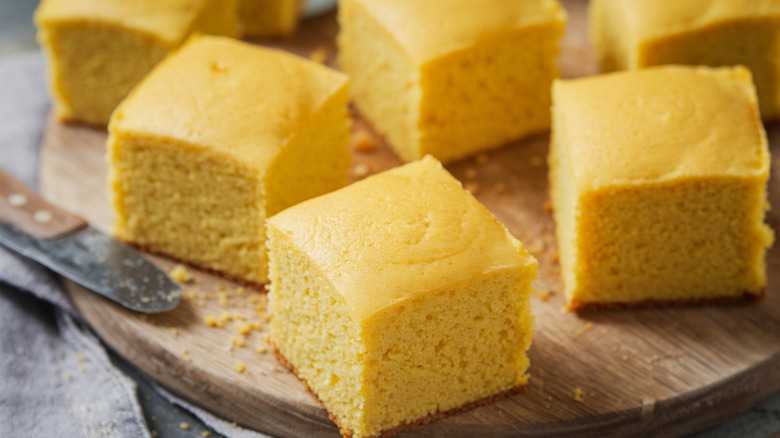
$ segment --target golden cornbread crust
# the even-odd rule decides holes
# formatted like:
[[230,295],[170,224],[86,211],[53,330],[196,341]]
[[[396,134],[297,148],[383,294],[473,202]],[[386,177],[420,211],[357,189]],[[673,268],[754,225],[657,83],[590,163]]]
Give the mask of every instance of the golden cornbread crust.
[[672,307],[724,306],[739,304],[746,304],[758,301],[765,297],[766,289],[764,288],[756,292],[745,292],[741,295],[730,297],[725,297],[698,299],[674,300],[646,300],[634,302],[584,302],[574,299],[567,305],[566,310],[581,313],[586,312],[606,310],[619,310],[651,308]]
[[255,282],[248,280],[202,265],[196,263],[188,260],[171,255],[161,251],[155,250],[147,246],[142,245],[126,240],[120,238],[114,235],[113,237],[123,243],[146,253],[164,257],[182,264],[222,278],[231,281],[238,283],[244,286],[250,287],[264,293],[268,293],[267,284],[263,283]]
[[260,284],[267,281],[264,219],[298,202],[340,188],[348,183],[349,153],[349,121],[345,110],[348,98],[346,75],[290,54],[216,36],[193,36],[182,48],[159,64],[113,113],[107,141],[108,180],[110,188],[110,202],[115,212],[113,232],[119,237],[189,262],[227,273],[230,277]]
[[[482,406],[490,404],[504,397],[514,394],[526,391],[526,385],[521,385],[510,389],[475,401],[444,412],[438,412],[433,414],[399,426],[383,431],[374,438],[383,438],[392,436],[404,431],[414,429],[437,420],[451,416]],[[304,385],[306,389],[326,411],[329,417],[337,426],[342,436],[346,438],[352,438],[352,433],[342,428],[337,418],[325,405],[315,392],[311,389],[306,381],[300,377],[296,369],[279,351],[276,345],[271,341],[269,341],[276,359],[286,368]]]

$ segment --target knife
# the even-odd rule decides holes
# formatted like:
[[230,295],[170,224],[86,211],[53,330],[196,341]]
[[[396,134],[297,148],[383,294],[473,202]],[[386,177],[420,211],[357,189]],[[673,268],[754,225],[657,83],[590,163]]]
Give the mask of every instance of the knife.
[[145,313],[163,312],[175,308],[181,299],[180,286],[136,250],[93,228],[84,220],[49,203],[0,168],[0,244],[21,255],[36,261],[65,277],[132,310]]

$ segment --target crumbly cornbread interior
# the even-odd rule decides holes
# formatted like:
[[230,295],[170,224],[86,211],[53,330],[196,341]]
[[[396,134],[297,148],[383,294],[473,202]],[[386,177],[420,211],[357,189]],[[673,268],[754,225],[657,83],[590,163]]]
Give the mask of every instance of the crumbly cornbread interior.
[[[79,121],[96,125],[106,125],[111,113],[132,88],[137,83],[169,52],[170,47],[150,36],[129,32],[125,29],[99,24],[86,24],[79,23],[58,26],[39,32],[39,40],[48,52],[50,89],[53,95],[55,116],[60,120]],[[104,52],[111,60],[107,62],[93,55]]]
[[486,38],[470,50],[462,50],[428,63],[422,67],[420,81],[421,99],[419,121],[417,127],[420,145],[412,157],[419,158],[429,153],[444,161],[450,161],[503,145],[515,139],[547,131],[550,127],[550,85],[558,73],[556,58],[559,50],[558,40],[562,34],[562,25],[536,25],[512,34]]
[[53,98],[55,115],[62,120],[75,121],[96,125],[106,125],[112,112],[133,87],[169,52],[180,45],[191,32],[236,36],[234,1],[204,0],[185,2],[181,0],[161,0],[153,2],[146,0],[127,2],[120,0],[79,0],[75,1],[44,0],[37,10],[35,19],[38,30],[38,40],[47,54],[49,87]]
[[[387,139],[404,161],[418,160],[429,153],[443,161],[452,161],[549,128],[550,83],[559,74],[555,62],[559,50],[557,41],[563,33],[564,14],[557,2],[479,2],[459,0],[455,2],[367,1],[351,0],[340,3],[339,18],[341,28],[338,39],[341,66],[352,78],[352,94],[355,104]],[[439,14],[445,8],[449,14]]]
[[319,398],[347,437],[375,436],[395,428],[426,422],[430,417],[516,388],[527,383],[528,357],[524,354],[531,342],[533,319],[530,308],[531,281],[536,277],[536,261],[454,179],[427,159],[369,178],[341,190],[297,205],[268,220],[271,289],[269,295],[271,341],[297,374]]
[[112,167],[110,186],[115,213],[114,234],[120,239],[137,244],[151,251],[168,255],[237,278],[260,283],[264,282],[267,263],[264,238],[266,210],[263,193],[263,183],[257,172],[230,156],[182,142],[149,138],[119,138],[112,142],[110,159]]
[[765,251],[772,241],[772,232],[764,222],[767,205],[768,149],[757,111],[749,72],[743,68],[713,70],[669,67],[556,83],[553,131],[549,158],[551,193],[566,297],[570,309],[585,303],[629,303],[736,298],[746,293],[761,294],[766,283]]
[[294,56],[219,37],[197,37],[186,45],[175,55],[167,59],[125,100],[113,116],[108,140],[109,186],[115,215],[114,232],[121,239],[240,280],[256,283],[267,282],[267,260],[265,246],[265,219],[291,205],[346,185],[349,165],[349,120],[346,107],[348,96],[346,78],[339,73]]
[[749,3],[739,0],[649,1],[595,0],[591,5],[591,33],[602,70],[609,71],[667,64],[722,66],[743,65],[751,70],[758,95],[762,119],[774,119],[780,116],[780,66],[776,61],[780,53],[780,5],[773,1],[757,0]]

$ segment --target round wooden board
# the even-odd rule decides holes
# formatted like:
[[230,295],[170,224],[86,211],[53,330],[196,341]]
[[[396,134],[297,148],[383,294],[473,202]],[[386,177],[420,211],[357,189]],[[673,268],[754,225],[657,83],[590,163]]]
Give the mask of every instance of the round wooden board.
[[[535,283],[539,292],[532,301],[538,327],[530,353],[532,377],[526,391],[404,433],[400,436],[470,437],[475,436],[669,436],[695,432],[745,410],[780,387],[780,249],[777,245],[767,254],[770,286],[766,298],[760,302],[726,307],[681,308],[610,311],[580,315],[564,312],[551,216],[547,211],[546,152],[549,138],[541,135],[486,154],[486,159],[469,159],[447,166],[540,260],[540,279]],[[121,308],[73,284],[67,283],[74,302],[95,331],[115,350],[165,386],[206,409],[245,426],[277,436],[338,436],[338,431],[325,412],[297,379],[283,368],[264,348],[265,321],[255,310],[260,292],[240,289],[238,284],[192,269],[195,281],[184,286],[184,299],[176,310],[163,314],[143,316]],[[42,149],[41,193],[50,200],[88,219],[96,228],[109,231],[111,223],[105,180],[104,131],[52,122],[48,125]],[[561,60],[563,75],[571,78],[596,72],[585,41],[585,1],[563,1],[569,12],[569,25]],[[321,46],[334,59],[335,20],[332,14],[305,23],[295,40],[275,45],[304,55]],[[353,179],[401,164],[382,143],[374,152],[354,152]],[[774,155],[780,152],[780,126],[767,127]],[[208,313],[219,319],[225,312],[234,317],[218,329],[204,323]],[[780,181],[774,176],[770,182],[770,203],[780,206]],[[237,332],[244,322],[256,322],[259,326],[245,336]],[[168,271],[175,263],[152,255],[151,259]],[[777,230],[780,218],[774,211],[767,220]],[[354,131],[369,129],[358,120]],[[244,347],[232,345],[233,339],[244,340]],[[246,365],[245,373],[235,370],[238,363]]]

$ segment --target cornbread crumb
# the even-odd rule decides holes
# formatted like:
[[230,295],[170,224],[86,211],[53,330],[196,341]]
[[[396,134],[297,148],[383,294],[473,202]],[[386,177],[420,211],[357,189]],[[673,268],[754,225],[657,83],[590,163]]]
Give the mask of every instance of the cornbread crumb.
[[370,152],[376,150],[377,144],[373,135],[365,130],[359,130],[351,135],[351,146],[355,151],[362,152]]
[[463,188],[473,195],[475,195],[479,192],[480,188],[479,184],[475,182],[468,182],[464,184]]
[[577,387],[574,389],[574,393],[573,398],[574,400],[579,402],[583,402],[583,395],[585,394],[583,390],[579,387]]
[[76,356],[75,356],[78,362],[83,363],[85,360],[85,358],[83,354],[79,353],[77,353]]
[[245,373],[246,371],[246,367],[244,363],[242,362],[237,362],[234,367],[235,371],[236,371],[240,373]]
[[309,55],[309,59],[314,62],[321,64],[324,64],[327,60],[330,51],[328,47],[324,46],[319,46],[312,51]]
[[178,334],[178,329],[174,327],[170,328],[170,330],[174,337],[176,337]]
[[189,424],[185,422],[181,422],[179,425],[180,428],[184,430],[188,430],[190,429],[190,425]]
[[251,332],[253,328],[252,324],[246,323],[244,323],[237,327],[237,329],[238,333],[242,335],[246,335]]
[[559,262],[560,256],[560,255],[558,251],[554,251],[550,256],[550,261],[554,263],[555,263]]
[[543,210],[548,213],[553,211],[553,207],[551,202],[550,200],[546,200],[543,204]]
[[187,356],[188,358],[189,354],[188,350],[184,349],[183,351],[182,349],[182,356],[186,358]]
[[201,434],[202,437],[207,437],[211,436],[211,432],[208,430],[204,430]]
[[66,372],[65,371],[64,376],[67,380],[72,380],[73,378],[72,374],[70,372]]
[[367,164],[363,163],[359,163],[355,165],[353,170],[355,177],[359,178],[363,178],[369,174],[370,170]]
[[258,347],[257,345],[256,351],[261,354],[263,354],[267,352],[268,350],[266,346],[264,345],[259,345]]
[[221,329],[222,325],[211,313],[207,313],[204,318],[207,325],[211,327],[216,327]]
[[532,254],[536,256],[544,252],[545,248],[544,243],[542,240],[534,240],[527,248],[527,250]]
[[151,432],[151,436],[154,438],[158,437],[158,431],[156,430],[152,430]]
[[243,338],[239,337],[233,337],[231,340],[231,345],[234,346],[241,348],[242,348],[245,346],[245,342]]
[[536,291],[536,295],[543,301],[547,302],[550,298],[553,293],[554,292],[548,291]]
[[233,315],[228,311],[223,311],[219,319],[220,324],[225,325],[223,324],[230,321],[233,319]]
[[594,324],[592,322],[588,322],[576,332],[574,336],[578,337],[582,335],[593,328]]
[[189,283],[193,281],[194,277],[190,273],[185,266],[181,264],[177,264],[169,273],[169,276],[174,280],[179,283]]

